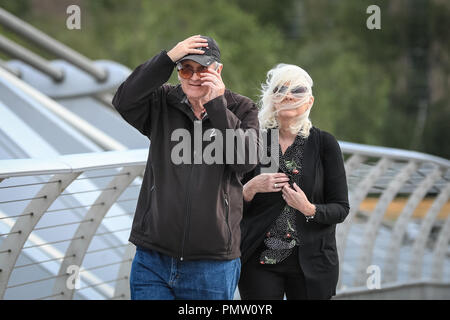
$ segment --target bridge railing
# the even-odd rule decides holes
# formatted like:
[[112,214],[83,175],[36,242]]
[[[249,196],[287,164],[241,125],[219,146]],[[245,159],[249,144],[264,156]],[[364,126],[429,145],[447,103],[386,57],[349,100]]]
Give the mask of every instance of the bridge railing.
[[[337,241],[339,256],[344,258],[344,264],[341,264],[341,274],[339,288],[365,286],[370,268],[374,266],[380,271],[382,283],[392,283],[426,279],[434,281],[445,281],[444,266],[447,262],[448,248],[450,233],[450,210],[448,200],[450,189],[450,161],[437,157],[421,153],[390,148],[370,146],[343,142],[341,148],[346,158],[346,171],[349,188],[350,212],[345,221],[337,227]],[[345,262],[351,262],[348,282],[343,286],[343,270]],[[364,210],[363,205],[369,199],[376,204],[369,210]],[[352,244],[357,253],[350,258],[346,252]],[[352,228],[360,231],[358,236],[349,237]],[[415,235],[409,235],[411,227],[416,227]],[[428,203],[428,208],[418,208],[426,202]],[[424,264],[428,272],[424,273]],[[362,216],[362,221],[355,221]]]
[[[147,157],[147,149],[70,155],[46,159],[0,160],[0,299],[129,299],[128,278],[135,247],[127,242]],[[340,292],[365,285],[368,276],[367,267],[374,264],[380,267],[382,284],[387,286],[400,281],[406,262],[407,280],[431,279],[435,283],[448,283],[445,267],[448,263],[450,220],[448,213],[449,179],[449,161],[419,153],[340,142],[345,159],[351,209],[348,217],[337,229],[338,249],[341,261]],[[422,215],[416,236],[411,243],[404,243],[408,232],[407,226],[419,204],[430,197],[432,203]],[[401,195],[404,205],[392,221],[386,221],[391,205]],[[374,210],[364,210],[363,203],[374,198],[376,203]],[[380,233],[386,247],[378,255]],[[423,270],[432,270],[428,276]]]
[[0,298],[29,299],[71,299],[77,291],[79,299],[99,299],[128,298],[128,278],[131,260],[134,254],[134,247],[127,241],[145,164],[147,150],[135,150],[131,151],[71,155],[48,159],[0,160]]

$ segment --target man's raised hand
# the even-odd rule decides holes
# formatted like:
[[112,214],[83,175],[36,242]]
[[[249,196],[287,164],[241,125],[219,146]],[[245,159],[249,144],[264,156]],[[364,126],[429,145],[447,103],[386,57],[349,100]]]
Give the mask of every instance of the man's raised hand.
[[[212,69],[208,69],[207,72],[202,73],[200,77],[202,82],[201,84],[202,86],[206,86],[210,88],[209,92],[204,98],[204,103],[214,99],[215,98],[224,94],[225,92],[225,84],[224,84],[220,74],[220,70],[216,71]],[[220,65],[219,70],[221,67]]]
[[208,45],[207,39],[202,38],[200,35],[194,35],[178,43],[175,47],[170,50],[167,54],[174,63],[183,57],[188,54],[204,54],[204,51],[195,48],[203,47],[207,47]]

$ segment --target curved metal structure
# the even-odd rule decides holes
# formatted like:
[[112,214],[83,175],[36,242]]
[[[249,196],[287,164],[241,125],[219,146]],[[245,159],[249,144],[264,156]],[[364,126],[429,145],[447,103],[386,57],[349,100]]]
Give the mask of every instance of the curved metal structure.
[[104,81],[108,76],[106,71],[93,65],[91,61],[77,52],[59,42],[20,19],[1,8],[0,9],[0,22],[3,26],[20,35],[29,41],[33,42],[33,43],[57,56],[69,61],[94,77],[99,81]]
[[[73,297],[74,291],[66,287],[68,266],[73,265],[83,268],[83,281],[86,285],[84,289],[114,282],[102,279],[102,274],[97,275],[89,271],[112,266],[121,267],[120,277],[117,281],[127,279],[129,271],[130,256],[133,252],[132,248],[124,253],[123,259],[104,265],[89,266],[85,268],[83,264],[87,255],[97,252],[108,252],[119,247],[124,248],[129,245],[123,236],[120,243],[102,243],[103,247],[99,249],[92,246],[94,237],[102,238],[106,235],[117,232],[129,232],[132,212],[117,215],[112,208],[123,202],[135,203],[139,189],[136,183],[132,184],[144,170],[147,150],[135,150],[133,151],[63,156],[57,159],[43,159],[39,165],[35,159],[13,160],[0,160],[0,176],[3,181],[0,187],[0,230],[10,227],[7,232],[2,231],[0,235],[4,239],[0,244],[0,298],[4,298],[8,289],[31,285],[41,282],[53,283],[51,293],[39,298],[58,298],[69,299]],[[40,249],[45,246],[50,247],[63,242],[69,242],[69,246],[59,253],[59,271],[53,275],[18,283],[10,283],[10,279],[14,271],[25,266],[16,264],[19,256],[28,249],[33,248]],[[45,215],[50,216],[58,212],[78,209],[73,207],[54,207],[58,199],[73,195],[64,191],[71,185],[77,185],[84,180],[100,179],[104,180],[103,186],[95,191],[99,194],[90,205],[80,206],[88,211],[77,221],[61,224],[54,224],[50,219],[43,227],[39,222],[43,220]],[[72,232],[59,234],[63,239],[40,240],[30,245],[30,237],[39,233],[42,237],[51,230],[70,226],[79,226]],[[121,218],[128,218],[117,225],[122,228],[103,232],[105,220]],[[41,186],[37,193],[30,197],[18,197],[32,186]],[[12,205],[18,202],[28,203],[22,211],[12,215],[8,208],[18,208]],[[49,178],[31,184],[18,182],[32,176]],[[117,290],[122,298],[130,298],[123,285]],[[49,259],[28,264],[28,268],[46,263]],[[104,289],[102,295],[113,294],[114,288]],[[12,199],[6,196],[12,189],[16,196]],[[89,192],[92,190],[81,190],[77,188],[77,193]],[[5,225],[5,220],[16,222]],[[105,175],[105,169],[110,171]]]
[[[108,185],[95,201],[95,203],[101,203],[101,206],[92,207],[86,214],[85,220],[90,223],[80,224],[66,253],[66,257],[62,262],[54,288],[54,294],[62,293],[60,297],[72,299],[73,295],[73,291],[68,288],[66,284],[67,280],[65,276],[68,268],[71,265],[81,266],[85,254],[105,215],[125,189],[132,183],[135,178],[143,172],[145,166],[137,166],[132,168],[123,168],[119,173]],[[128,279],[126,275],[123,279]]]
[[[13,227],[8,233],[3,235],[7,235],[6,239],[0,244],[0,251],[7,255],[1,270],[0,279],[9,279],[18,258],[23,248],[25,243],[42,216],[61,193],[71,183],[79,176],[79,172],[74,174],[66,175],[54,175],[33,198],[27,206],[24,211],[27,214],[22,214],[17,220]],[[3,298],[6,286],[0,284],[0,299]],[[12,201],[16,200],[8,200]]]
[[[93,179],[106,169],[117,169],[103,177],[106,179],[90,206],[84,206],[87,210],[80,220],[70,223],[79,227],[63,238],[33,245],[37,247],[44,245],[51,246],[61,242],[69,242],[58,264],[58,271],[53,275],[19,284],[25,286],[41,281],[47,281],[52,292],[43,298],[72,299],[77,289],[68,288],[67,281],[72,275],[67,273],[70,265],[79,267],[83,286],[80,290],[116,283],[115,287],[102,290],[105,298],[129,298],[127,280],[134,248],[125,241],[100,248],[92,248],[92,239],[116,232],[130,232],[131,218],[120,229],[104,232],[100,230],[105,220],[113,218],[117,214],[110,214],[111,208],[130,197],[136,202],[139,184],[131,184],[143,172],[147,157],[147,150],[122,151],[64,156],[53,159],[38,161],[30,159],[0,161],[0,210],[3,214],[0,218],[0,225],[6,219],[16,219],[7,232],[2,231],[1,237],[7,237],[0,243],[0,291],[2,295],[18,285],[9,283],[12,273],[18,267],[16,263],[21,252],[33,246],[26,246],[29,237],[42,228],[37,222],[47,215],[53,214],[52,205],[58,199],[68,195],[63,191],[83,179]],[[445,223],[435,219],[442,210],[448,210],[448,196],[450,188],[448,181],[450,164],[443,159],[431,158],[427,163],[425,154],[405,162],[397,163],[394,157],[387,158],[384,150],[382,161],[372,160],[372,166],[363,162],[349,174],[350,196],[362,203],[366,198],[354,193],[375,196],[378,202],[373,211],[366,216],[354,207],[353,220],[349,223],[347,237],[340,239],[340,245],[345,242],[347,256],[341,256],[342,266],[354,265],[353,271],[340,273],[345,286],[339,290],[340,297],[346,297],[345,292],[363,288],[368,276],[366,270],[369,265],[386,261],[381,267],[382,287],[391,287],[396,284],[401,286],[419,281],[432,281],[443,284],[450,284],[450,275],[444,272],[450,265],[450,260],[447,254],[449,249],[450,221],[448,212],[443,212],[446,217]],[[407,221],[427,190],[435,189],[433,203],[422,221],[422,230],[427,230],[416,238],[416,250],[410,250],[411,245],[402,241],[407,233]],[[396,222],[390,228],[390,239],[379,233],[383,227],[382,219],[388,212],[389,205],[397,194],[406,192],[410,195]],[[98,250],[105,252],[118,247],[128,248],[121,253],[121,259],[105,265],[90,265],[86,261],[87,255]],[[30,186],[17,184],[16,179],[32,176],[45,176],[49,179],[38,184],[44,186],[34,194],[11,198],[4,194],[13,189],[16,196]],[[413,279],[390,277],[401,263],[408,263],[411,269],[416,268],[419,260],[423,268],[429,269],[429,275],[416,273]],[[116,278],[103,280],[100,275],[92,274],[88,276],[89,272],[112,265],[116,266]],[[28,203],[20,213],[8,212],[8,207],[17,200]],[[340,142],[344,156],[350,152],[349,161],[354,161],[354,145]],[[441,231],[432,237],[429,231],[433,221],[440,222]],[[406,250],[413,253],[421,252],[419,259],[410,260],[399,253]],[[374,155],[360,150],[361,159],[373,159]],[[383,245],[377,242],[381,235],[391,249],[383,250]],[[433,242],[430,248],[423,246],[423,234],[428,234],[428,247]],[[62,224],[44,226],[48,230],[62,227]],[[363,230],[358,237],[353,228]],[[383,252],[381,256],[375,252],[381,248]],[[77,192],[91,192],[79,188]],[[399,150],[392,150],[392,154],[398,154]],[[371,153],[375,152],[377,148],[372,146]],[[396,259],[392,259],[392,254],[397,254]],[[426,251],[428,259],[423,259]],[[356,244],[352,243],[357,236]],[[361,185],[365,186],[361,193]],[[356,252],[355,256],[349,255]]]
[[[341,143],[343,153],[351,155],[346,162],[350,201],[350,213],[345,222],[337,226],[338,249],[342,260],[339,286],[341,290],[351,287],[365,287],[368,277],[368,268],[374,265],[381,268],[380,280],[384,284],[402,283],[433,278],[448,282],[448,274],[446,279],[443,270],[449,270],[450,265],[448,257],[448,238],[445,231],[446,223],[442,216],[449,220],[450,210],[448,201],[450,170],[450,161],[416,152],[380,147],[374,147],[345,143]],[[432,204],[429,209],[421,213],[422,218],[413,218],[420,204],[431,200]],[[374,208],[368,211],[361,208],[363,203],[369,199],[376,203]],[[429,264],[432,264],[435,271],[431,277]],[[387,217],[393,210],[395,206],[395,217]],[[430,233],[432,227],[436,230],[434,235]],[[421,273],[425,266],[429,272]],[[439,241],[434,239],[439,231]],[[435,252],[425,246],[434,247]],[[350,248],[354,253],[347,253]],[[400,201],[402,208],[397,205]],[[348,261],[352,261],[351,267]]]

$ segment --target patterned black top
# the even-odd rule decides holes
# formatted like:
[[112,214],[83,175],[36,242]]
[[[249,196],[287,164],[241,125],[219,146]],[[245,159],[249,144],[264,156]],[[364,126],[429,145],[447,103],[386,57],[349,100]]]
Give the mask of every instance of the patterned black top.
[[[287,258],[300,241],[295,220],[296,210],[286,204],[278,217],[265,236],[264,243],[266,248],[260,255],[260,264],[276,264]],[[306,139],[297,135],[294,141],[286,150],[283,155],[280,146],[279,151],[279,167],[280,171],[286,174],[290,179],[289,183],[292,187],[294,182],[299,186],[302,175],[303,152]]]

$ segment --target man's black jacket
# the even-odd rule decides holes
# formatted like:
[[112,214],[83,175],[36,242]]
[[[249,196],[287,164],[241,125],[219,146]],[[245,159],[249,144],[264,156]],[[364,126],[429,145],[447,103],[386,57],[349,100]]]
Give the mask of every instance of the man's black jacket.
[[[136,245],[155,250],[164,254],[186,260],[205,259],[230,260],[240,256],[240,223],[242,216],[242,185],[240,181],[244,173],[253,169],[257,165],[247,161],[243,164],[204,164],[193,164],[193,147],[186,156],[192,160],[187,163],[177,164],[172,161],[172,152],[183,139],[176,135],[172,136],[175,131],[189,133],[191,146],[198,137],[194,136],[194,122],[198,120],[187,103],[183,102],[185,95],[180,85],[174,86],[166,83],[172,74],[175,65],[164,50],[161,53],[137,67],[118,89],[113,99],[113,105],[125,120],[150,139],[151,143],[147,164],[136,209],[129,241]],[[204,105],[207,115],[201,122],[203,132],[213,128],[223,133],[225,146],[225,129],[258,129],[257,109],[254,103],[248,98],[226,90],[225,94],[210,101]],[[202,142],[203,148],[212,142]],[[250,141],[246,140],[246,149]]]

